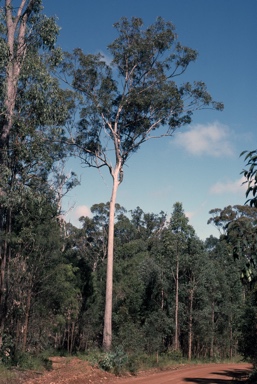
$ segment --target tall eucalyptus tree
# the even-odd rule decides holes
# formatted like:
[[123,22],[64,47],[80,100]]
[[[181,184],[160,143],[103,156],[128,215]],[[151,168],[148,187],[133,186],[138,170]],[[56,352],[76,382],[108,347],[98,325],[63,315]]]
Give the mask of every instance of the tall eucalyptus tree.
[[108,256],[105,313],[103,339],[103,345],[106,350],[111,349],[112,337],[112,303],[113,275],[114,219],[114,214],[118,188],[123,179],[124,167],[131,155],[139,149],[143,143],[154,138],[171,137],[176,129],[191,122],[192,114],[194,110],[206,108],[223,109],[222,103],[214,102],[202,80],[193,83],[187,82],[178,84],[175,80],[186,71],[188,65],[196,60],[198,52],[180,44],[177,39],[174,26],[171,22],[165,22],[162,18],[158,18],[155,23],[144,29],[142,19],[134,17],[130,20],[123,18],[114,25],[119,35],[108,48],[112,58],[110,65],[101,54],[84,54],[81,49],[76,49],[73,54],[68,56],[65,70],[73,79],[73,87],[84,97],[77,131],[70,143],[77,145],[79,155],[85,164],[96,168],[107,167],[113,180],[110,204],[108,246]]

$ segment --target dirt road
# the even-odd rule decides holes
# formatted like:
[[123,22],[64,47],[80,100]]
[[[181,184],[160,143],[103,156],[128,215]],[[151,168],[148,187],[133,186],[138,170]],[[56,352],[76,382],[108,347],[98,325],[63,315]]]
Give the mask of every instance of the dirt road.
[[199,365],[191,366],[184,368],[180,368],[175,371],[168,371],[160,373],[153,374],[146,377],[131,378],[124,380],[125,379],[120,380],[120,384],[129,384],[127,383],[136,384],[186,384],[184,383],[193,384],[224,384],[235,383],[234,379],[241,380],[245,377],[247,372],[250,373],[251,366],[246,364],[208,364],[204,365]]
[[196,365],[180,366],[175,369],[163,372],[155,373],[143,372],[136,377],[131,376],[126,378],[118,377],[91,366],[88,362],[76,359],[69,359],[57,357],[53,359],[53,370],[42,375],[24,378],[20,383],[24,384],[108,384],[183,384],[225,384],[236,383],[235,379],[242,380],[246,374],[250,372],[251,368],[250,364],[212,364]]

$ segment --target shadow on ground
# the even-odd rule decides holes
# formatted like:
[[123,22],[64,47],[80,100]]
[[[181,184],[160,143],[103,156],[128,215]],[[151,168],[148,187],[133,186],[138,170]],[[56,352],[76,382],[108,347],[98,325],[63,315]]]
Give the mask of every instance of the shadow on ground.
[[234,370],[226,370],[218,372],[212,372],[212,374],[231,378],[231,381],[226,378],[185,378],[184,381],[187,382],[201,384],[235,384],[244,383],[244,382],[250,373],[252,371],[248,370],[232,369]]

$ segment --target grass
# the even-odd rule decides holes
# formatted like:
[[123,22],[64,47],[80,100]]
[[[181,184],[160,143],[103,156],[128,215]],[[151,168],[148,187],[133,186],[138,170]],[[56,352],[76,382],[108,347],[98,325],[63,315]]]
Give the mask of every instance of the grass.
[[149,355],[145,353],[126,353],[120,346],[111,352],[107,353],[98,349],[92,350],[85,354],[78,355],[77,357],[83,360],[87,360],[93,365],[97,366],[102,369],[118,375],[129,372],[135,375],[140,371],[155,370],[162,370],[173,369],[181,365],[192,365],[210,363],[235,363],[242,362],[242,356],[237,356],[232,359],[222,359],[219,357],[212,359],[193,359],[189,361],[178,352],[171,352],[163,354],[155,354]]
[[11,371],[12,370],[8,369],[2,365],[0,363],[0,384],[18,384],[18,378],[16,373]]
[[46,369],[51,369],[51,364],[49,360],[48,361],[48,356],[41,355],[35,356],[31,354],[27,353],[19,353],[12,362],[11,361],[5,365],[0,360],[0,384],[17,384],[25,382],[21,380],[28,376],[32,376],[39,373],[44,371]]
[[[83,360],[89,361],[92,365],[96,365],[102,369],[118,375],[128,372],[135,375],[139,371],[145,371],[154,369],[159,370],[164,370],[171,369],[179,365],[188,364],[190,362],[180,354],[172,352],[167,354],[153,354],[149,355],[145,353],[127,353],[121,348],[117,348],[110,352],[103,352],[97,349],[92,350],[85,354],[79,354],[77,357]],[[204,362],[202,361],[196,361],[192,360],[190,364],[199,364]]]

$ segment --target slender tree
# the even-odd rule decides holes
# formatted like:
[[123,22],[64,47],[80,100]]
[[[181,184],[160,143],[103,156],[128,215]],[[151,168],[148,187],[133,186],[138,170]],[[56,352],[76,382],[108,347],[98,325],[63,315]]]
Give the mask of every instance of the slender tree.
[[[13,234],[13,228],[17,220],[17,212],[23,214],[26,210],[27,199],[31,198],[35,203],[50,193],[48,179],[50,173],[53,169],[54,162],[63,158],[64,152],[61,141],[63,132],[61,128],[69,117],[68,91],[61,90],[57,80],[50,75],[50,71],[60,61],[61,53],[59,49],[54,47],[59,29],[55,22],[54,18],[48,18],[42,14],[41,0],[23,0],[17,2],[6,0],[0,10],[0,97],[1,113],[0,118],[0,263],[0,349],[2,345],[2,337],[8,310],[8,296],[11,284],[10,277],[10,265],[11,259],[19,256],[19,252],[12,246],[13,237],[18,234]],[[54,142],[58,137],[58,145]]]
[[[211,274],[210,275],[211,264],[207,253],[204,247],[204,243],[198,238],[196,234],[192,234],[192,236],[188,238],[187,245],[186,259],[184,263],[183,275],[183,280],[182,284],[185,291],[186,287],[186,297],[185,297],[188,309],[188,313],[183,317],[187,318],[187,322],[186,327],[188,331],[187,348],[188,359],[191,360],[196,348],[195,336],[197,336],[197,329],[196,325],[202,316],[202,311],[208,307],[210,303],[206,295],[207,291],[206,287],[210,284]],[[207,332],[211,335],[210,328]],[[203,344],[204,338],[203,336],[202,344]]]
[[114,216],[118,188],[123,179],[124,167],[130,156],[138,150],[142,144],[150,139],[171,136],[177,128],[190,123],[193,110],[207,108],[223,109],[222,104],[213,101],[203,82],[199,81],[192,84],[188,82],[179,85],[174,81],[187,70],[188,65],[197,59],[197,51],[183,46],[178,42],[173,24],[160,18],[152,25],[143,30],[143,20],[134,17],[130,21],[125,17],[114,25],[119,35],[109,47],[109,51],[113,59],[109,65],[106,59],[101,55],[84,54],[80,49],[76,49],[73,54],[68,56],[64,69],[69,76],[73,76],[73,87],[82,94],[84,106],[81,110],[81,118],[77,128],[77,133],[70,142],[79,148],[79,155],[85,164],[98,168],[105,166],[109,169],[113,181],[110,202],[108,246],[108,257],[106,287],[106,297],[103,340],[103,345],[106,350],[111,349],[112,337],[112,303],[113,275]]
[[2,8],[3,22],[5,32],[1,37],[2,59],[2,71],[4,72],[5,94],[3,100],[4,111],[0,136],[0,143],[1,153],[7,147],[15,116],[15,108],[19,81],[26,57],[31,48],[38,50],[40,48],[53,48],[59,28],[56,24],[54,19],[44,17],[41,12],[42,8],[41,4],[42,0],[21,0],[18,6],[14,5],[12,0],[5,0],[5,4]]
[[186,217],[181,203],[178,202],[173,205],[173,209],[170,220],[168,229],[169,230],[165,231],[163,240],[164,242],[164,252],[170,257],[171,261],[170,266],[171,274],[173,278],[175,287],[175,294],[174,317],[175,328],[174,337],[173,347],[176,352],[180,349],[179,340],[179,302],[180,282],[183,271],[185,267],[185,260],[187,253],[188,247],[187,243],[190,238],[195,235],[194,230],[188,223],[188,218]]

